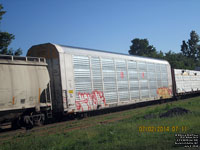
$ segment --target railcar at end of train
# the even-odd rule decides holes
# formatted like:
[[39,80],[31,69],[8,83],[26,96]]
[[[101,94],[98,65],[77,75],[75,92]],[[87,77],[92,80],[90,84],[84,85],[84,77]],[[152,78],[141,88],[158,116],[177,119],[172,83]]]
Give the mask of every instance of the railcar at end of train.
[[51,101],[50,88],[49,83],[50,85],[50,80],[45,59],[43,58],[25,57],[21,57],[4,55],[0,55],[0,127],[2,128],[6,125],[13,125],[13,127],[27,125],[31,125],[38,124],[43,122],[47,116],[47,113],[51,112]]
[[32,46],[28,51],[27,56],[36,57],[42,57],[46,58],[51,81],[51,85],[52,105],[53,113],[60,113],[64,114],[85,112],[114,107],[155,100],[173,98],[172,85],[171,68],[169,63],[167,61],[149,58],[126,55],[94,50],[75,47],[65,46],[49,43]]
[[183,96],[194,94],[200,94],[200,71],[195,70],[179,69],[172,69],[173,86],[174,92],[174,97],[178,98],[182,96],[185,97]]

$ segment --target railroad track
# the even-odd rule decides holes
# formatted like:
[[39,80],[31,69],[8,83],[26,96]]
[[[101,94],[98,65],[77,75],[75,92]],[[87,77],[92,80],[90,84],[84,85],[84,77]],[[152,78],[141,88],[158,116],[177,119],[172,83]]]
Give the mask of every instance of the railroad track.
[[[15,139],[20,140],[20,139],[28,134],[40,136],[50,135],[55,134],[59,134],[69,132],[74,130],[85,129],[93,126],[115,122],[128,118],[132,117],[133,116],[129,114],[127,115],[119,115],[123,112],[127,111],[129,110],[124,110],[126,111],[123,111],[107,114],[102,115],[98,116],[85,118],[81,120],[73,120],[55,123],[42,126],[38,127],[36,127],[30,130],[20,129],[6,132],[0,133],[0,144],[2,144],[13,139]],[[114,115],[115,114],[114,118],[112,115]],[[116,114],[118,114],[117,116],[116,118]]]
[[[83,129],[94,126],[100,124],[106,124],[122,120],[128,118],[132,117],[132,115],[125,113],[130,111],[130,109],[129,107],[128,109],[123,109],[119,111],[115,112],[98,115],[86,118],[84,118],[80,120],[71,120],[53,123],[54,124],[48,124],[43,126],[37,127],[32,128],[34,129],[29,130],[21,129],[4,132],[0,133],[0,144],[1,144],[12,139],[14,139],[17,137],[19,140],[20,138],[18,137],[23,137],[28,134],[34,134],[32,135],[42,136],[54,134],[58,134],[72,131],[74,130]],[[153,103],[145,105],[144,106],[141,102],[140,104],[142,106],[136,106],[130,107],[133,108],[137,108],[142,107],[149,106]],[[154,101],[153,105],[159,104],[161,102],[157,101],[158,102]],[[172,100],[167,100],[169,101],[164,101],[167,102],[172,102]],[[190,98],[193,97],[195,96],[191,96]],[[121,114],[125,114],[126,115],[121,115]],[[106,117],[110,117],[111,118],[106,118]],[[181,99],[184,100],[185,98]]]

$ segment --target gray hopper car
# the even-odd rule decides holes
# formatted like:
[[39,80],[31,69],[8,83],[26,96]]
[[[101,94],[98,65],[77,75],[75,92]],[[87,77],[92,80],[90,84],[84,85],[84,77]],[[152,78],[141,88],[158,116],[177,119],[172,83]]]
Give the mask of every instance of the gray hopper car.
[[36,57],[42,57],[46,58],[51,81],[52,108],[54,113],[71,113],[84,112],[107,108],[133,104],[136,103],[161,99],[165,99],[173,97],[172,86],[172,80],[170,64],[167,61],[142,57],[118,54],[75,47],[65,46],[48,43],[46,44],[36,45],[31,47],[28,51],[27,56]]
[[43,121],[45,116],[45,112],[51,110],[51,98],[49,86],[50,80],[46,62],[44,58],[22,57],[17,57],[4,55],[0,55],[0,127],[11,122],[15,122],[19,123],[19,121],[27,124],[31,123],[33,124],[40,121]]

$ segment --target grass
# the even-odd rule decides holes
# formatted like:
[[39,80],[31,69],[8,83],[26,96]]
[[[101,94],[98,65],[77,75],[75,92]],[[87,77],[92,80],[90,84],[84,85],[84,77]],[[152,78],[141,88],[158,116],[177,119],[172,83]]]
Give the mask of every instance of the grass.
[[[119,113],[114,113],[105,117],[109,118],[113,118],[117,116],[130,115],[130,117],[116,122],[105,124],[97,124],[91,127],[83,129],[75,130],[68,132],[61,132],[49,135],[39,136],[39,133],[32,133],[26,134],[22,136],[15,136],[10,140],[0,145],[0,150],[48,150],[91,150],[133,150],[131,149],[140,150],[146,150],[144,149],[153,150],[184,149],[184,147],[178,147],[174,145],[175,139],[175,133],[187,133],[200,134],[200,97],[199,97],[173,102],[165,104],[150,106],[130,110]],[[182,116],[178,116],[167,118],[162,118],[156,117],[148,119],[143,118],[145,115],[150,114],[157,116],[161,113],[163,113],[174,107],[181,107],[189,110],[191,112]],[[140,132],[138,128],[143,126],[148,127],[169,127],[169,131],[157,132]],[[80,125],[83,122],[93,123],[95,119],[102,119],[100,115],[95,117],[87,118],[79,121]],[[174,131],[173,130],[177,125],[178,129]],[[184,129],[182,132],[182,127]]]

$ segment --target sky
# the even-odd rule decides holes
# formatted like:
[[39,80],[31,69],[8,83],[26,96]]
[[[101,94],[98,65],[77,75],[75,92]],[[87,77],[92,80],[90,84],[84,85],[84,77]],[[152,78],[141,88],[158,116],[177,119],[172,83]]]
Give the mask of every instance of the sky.
[[171,50],[174,52],[180,52],[180,45],[182,44],[182,40],[188,40],[191,31],[194,30],[200,35],[200,0],[168,0],[164,1],[160,0],[0,0],[0,2],[3,6],[5,11],[7,11],[2,20],[0,26],[0,31],[6,31],[15,35],[15,40],[11,43],[10,47],[14,49],[21,48],[23,51],[23,55],[26,55],[27,51],[31,46],[48,42],[57,44],[81,47],[120,53],[127,54],[132,40],[135,38],[146,38],[149,40],[149,44],[154,46],[159,51],[167,52]]

